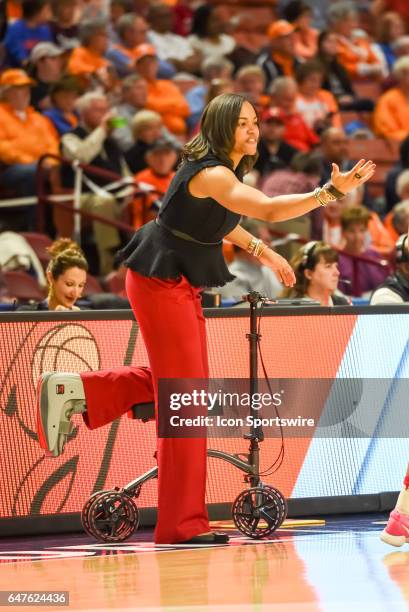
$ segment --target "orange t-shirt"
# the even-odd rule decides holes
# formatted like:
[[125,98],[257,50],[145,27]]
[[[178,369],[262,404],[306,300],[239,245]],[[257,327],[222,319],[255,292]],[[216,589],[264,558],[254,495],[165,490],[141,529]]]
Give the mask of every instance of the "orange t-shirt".
[[161,116],[166,127],[173,133],[178,134],[182,134],[186,133],[186,123],[185,118],[189,117],[190,111],[188,103],[176,85],[168,80],[157,80],[148,82],[148,94],[146,106],[149,109],[158,112]]
[[394,213],[392,209],[385,217],[383,222],[385,227],[394,243],[398,240],[399,236],[399,235],[395,228],[393,224],[393,221]]
[[0,161],[7,165],[36,163],[42,155],[47,153],[57,155],[59,155],[59,137],[52,123],[45,117],[30,107],[26,109],[26,114],[25,118],[19,117],[11,106],[6,103],[0,103]]
[[399,141],[401,141],[409,135],[409,100],[398,87],[389,90],[380,97],[375,109],[373,118],[375,131],[379,136]]
[[283,72],[284,76],[294,77],[295,73],[294,64],[294,59],[291,57],[286,55],[279,52],[272,53],[272,58],[276,64],[280,66]]
[[372,211],[370,213],[370,219],[367,227],[371,237],[371,246],[382,255],[387,256],[393,251],[395,244],[388,231],[383,224],[378,214]]
[[146,196],[138,196],[134,198],[132,205],[132,223],[136,230],[137,229],[150,220],[156,217],[156,211],[153,211],[151,207],[156,200],[160,199],[161,195],[166,192],[175,174],[174,171],[165,176],[156,175],[151,168],[147,168],[133,175],[136,183],[145,183],[150,185],[156,189],[159,193],[149,194],[148,192]]
[[340,64],[342,64],[351,78],[360,78],[367,76],[360,69],[360,64],[377,65],[382,65],[379,59],[372,50],[369,42],[365,39],[359,39],[353,42],[344,37],[338,36],[337,43],[337,58]]
[[296,30],[293,35],[295,53],[296,57],[303,59],[311,59],[316,55],[318,46],[318,31],[312,27],[307,30]]
[[94,74],[98,69],[110,67],[110,62],[102,56],[97,55],[93,53],[88,49],[84,47],[74,48],[69,59],[67,69],[70,74],[75,75],[81,75]]

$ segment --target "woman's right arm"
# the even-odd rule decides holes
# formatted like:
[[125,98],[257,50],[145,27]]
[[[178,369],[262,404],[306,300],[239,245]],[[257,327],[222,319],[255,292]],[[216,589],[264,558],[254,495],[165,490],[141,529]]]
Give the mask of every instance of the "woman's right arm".
[[[316,208],[319,204],[313,193],[286,195],[270,198],[258,190],[240,182],[231,170],[222,165],[203,169],[189,182],[189,190],[193,196],[201,198],[211,197],[230,210],[239,214],[271,222],[283,221],[303,215]],[[345,194],[351,191],[371,178],[375,170],[375,164],[361,160],[348,173],[340,173],[338,166],[334,164],[331,179],[334,186],[340,191]],[[357,172],[360,178],[356,178]]]
[[240,182],[231,170],[221,165],[204,169],[190,181],[189,190],[193,196],[205,198],[211,197],[228,209],[239,214],[270,222],[282,221],[305,214],[317,207],[318,203],[312,193],[290,196],[281,196],[270,198],[257,189]]

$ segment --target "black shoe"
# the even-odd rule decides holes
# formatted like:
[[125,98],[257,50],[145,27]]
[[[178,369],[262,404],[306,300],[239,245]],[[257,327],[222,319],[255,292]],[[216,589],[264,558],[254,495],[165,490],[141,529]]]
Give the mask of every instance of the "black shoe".
[[207,544],[211,545],[216,544],[225,544],[229,542],[229,537],[226,533],[216,532],[212,532],[212,533],[195,536],[189,540],[181,542],[181,544]]

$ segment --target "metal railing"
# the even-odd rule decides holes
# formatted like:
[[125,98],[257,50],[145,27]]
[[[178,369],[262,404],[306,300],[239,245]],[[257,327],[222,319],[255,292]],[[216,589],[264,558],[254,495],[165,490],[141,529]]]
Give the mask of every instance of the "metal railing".
[[[109,218],[81,209],[81,200],[84,175],[91,175],[111,181],[103,189],[110,187],[129,187],[129,196],[135,198],[140,197],[142,201],[142,217],[146,220],[148,211],[148,199],[151,194],[160,198],[164,194],[156,189],[141,189],[138,183],[134,181],[132,176],[124,177],[113,172],[75,160],[71,160],[52,154],[46,154],[40,158],[37,168],[36,182],[37,198],[37,230],[42,233],[45,231],[46,207],[50,205],[59,207],[71,213],[74,218],[74,237],[79,244],[81,237],[81,219],[83,218],[102,223],[130,233],[135,231],[134,226],[123,221]],[[46,165],[46,160],[53,160],[57,166],[67,165],[71,167],[74,173],[74,185],[71,194],[58,194],[48,193],[47,186],[47,179],[49,175],[49,169]]]

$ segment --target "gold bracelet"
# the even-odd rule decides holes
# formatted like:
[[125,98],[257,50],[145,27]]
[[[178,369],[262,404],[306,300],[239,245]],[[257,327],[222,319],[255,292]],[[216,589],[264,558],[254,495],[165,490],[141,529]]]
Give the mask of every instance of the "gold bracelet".
[[268,245],[267,245],[264,243],[263,242],[260,250],[260,251],[257,256],[259,259],[262,256],[265,251],[266,250],[268,249]]
[[324,185],[324,189],[330,193],[336,198],[334,199],[340,199],[344,197],[345,197],[346,194],[345,194],[339,190],[331,183],[327,183]]
[[338,200],[337,199],[329,190],[327,190],[325,186],[321,188],[321,196],[326,202],[326,203],[334,201]]
[[259,239],[257,239],[255,245],[253,252],[253,256],[257,256],[258,251],[262,243],[263,242]]
[[261,255],[267,247],[268,246],[264,244],[262,240],[254,237],[252,237],[249,244],[247,248],[247,252],[256,257],[260,257]]
[[319,187],[318,187],[314,190],[313,195],[316,200],[320,205],[321,206],[325,207],[327,206],[327,202],[322,199],[322,194],[321,196],[322,189]]
[[318,195],[320,203],[322,202],[324,206],[328,204],[329,202],[336,201],[337,198],[332,194],[324,187],[320,188],[319,189],[318,187],[319,191]]
[[258,239],[254,237],[252,237],[247,247],[247,252],[253,255],[254,253],[255,248],[256,248],[258,243]]
[[264,244],[260,239],[253,254],[256,258],[260,257],[260,256],[264,249]]

